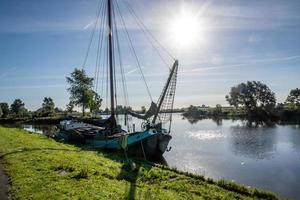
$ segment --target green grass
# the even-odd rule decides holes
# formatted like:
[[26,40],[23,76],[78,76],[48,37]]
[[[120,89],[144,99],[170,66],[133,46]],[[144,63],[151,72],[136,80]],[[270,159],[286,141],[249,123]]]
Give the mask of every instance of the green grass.
[[202,176],[181,172],[175,169],[171,169],[167,167],[139,161],[125,161],[123,157],[116,154],[110,154],[87,150],[83,150],[75,146],[59,143],[40,135],[30,134],[20,129],[0,127],[0,160],[4,165],[10,178],[11,182],[10,194],[13,199],[173,199],[277,199],[277,197],[271,193],[254,189],[250,189],[230,182],[222,181],[217,182],[211,179],[206,179]]

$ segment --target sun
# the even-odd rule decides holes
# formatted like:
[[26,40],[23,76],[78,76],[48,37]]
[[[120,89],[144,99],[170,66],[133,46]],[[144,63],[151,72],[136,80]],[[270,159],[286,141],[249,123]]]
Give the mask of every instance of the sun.
[[185,47],[190,47],[197,44],[202,38],[203,40],[204,25],[202,21],[196,16],[186,13],[182,13],[180,16],[176,17],[171,21],[170,26],[170,34],[172,41],[173,42],[174,42],[176,46]]

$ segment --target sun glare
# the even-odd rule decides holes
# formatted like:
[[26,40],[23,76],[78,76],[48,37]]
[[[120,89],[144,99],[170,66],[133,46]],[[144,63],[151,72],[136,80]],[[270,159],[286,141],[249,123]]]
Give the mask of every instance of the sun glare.
[[195,16],[189,15],[185,13],[172,20],[171,25],[170,34],[172,38],[172,42],[175,42],[176,46],[185,47],[190,47],[197,43],[203,36],[203,24],[200,19]]

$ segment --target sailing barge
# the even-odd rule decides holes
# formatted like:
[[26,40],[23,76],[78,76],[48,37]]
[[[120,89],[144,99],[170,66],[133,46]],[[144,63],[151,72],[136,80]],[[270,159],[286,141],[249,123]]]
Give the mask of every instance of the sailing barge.
[[[105,39],[97,45],[106,47],[106,68],[108,76],[107,81],[107,85],[109,89],[110,103],[110,111],[109,116],[106,120],[101,120],[95,125],[81,122],[77,120],[65,120],[60,122],[59,126],[61,131],[57,134],[57,138],[61,138],[67,141],[75,143],[79,143],[92,148],[115,149],[123,149],[132,154],[139,156],[143,156],[149,159],[156,155],[162,155],[168,148],[168,144],[172,137],[170,133],[172,118],[172,113],[177,79],[178,61],[172,57],[173,63],[169,69],[169,75],[157,103],[154,103],[150,94],[151,105],[148,111],[143,115],[134,112],[130,109],[126,109],[125,118],[127,129],[126,132],[117,121],[116,80],[116,52],[118,52],[120,59],[119,43],[116,19],[116,14],[119,13],[121,21],[123,22],[126,35],[134,54],[144,82],[145,78],[142,72],[136,52],[132,44],[132,40],[129,35],[121,13],[117,0],[100,0],[97,16],[96,24],[106,21],[100,29],[103,31],[101,36],[101,30],[99,36]],[[135,128],[130,127],[128,118],[135,117],[143,120],[142,126],[140,131],[135,131]],[[125,4],[141,27],[146,33],[145,27],[134,12],[129,3]],[[120,60],[122,82],[125,79],[123,67]],[[149,89],[145,81],[146,87],[149,95]],[[101,57],[97,55],[99,61]],[[168,125],[168,129],[163,127]],[[150,33],[148,36],[153,37]],[[124,88],[124,93],[127,91]],[[95,69],[99,72],[101,70]]]

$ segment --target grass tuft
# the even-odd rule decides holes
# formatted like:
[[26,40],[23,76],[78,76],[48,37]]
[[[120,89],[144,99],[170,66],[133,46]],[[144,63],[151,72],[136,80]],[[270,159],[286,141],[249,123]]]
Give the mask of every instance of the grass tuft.
[[78,180],[81,179],[88,179],[89,175],[88,176],[88,171],[85,167],[84,169],[81,169],[78,174],[77,174],[74,176],[72,177]]

